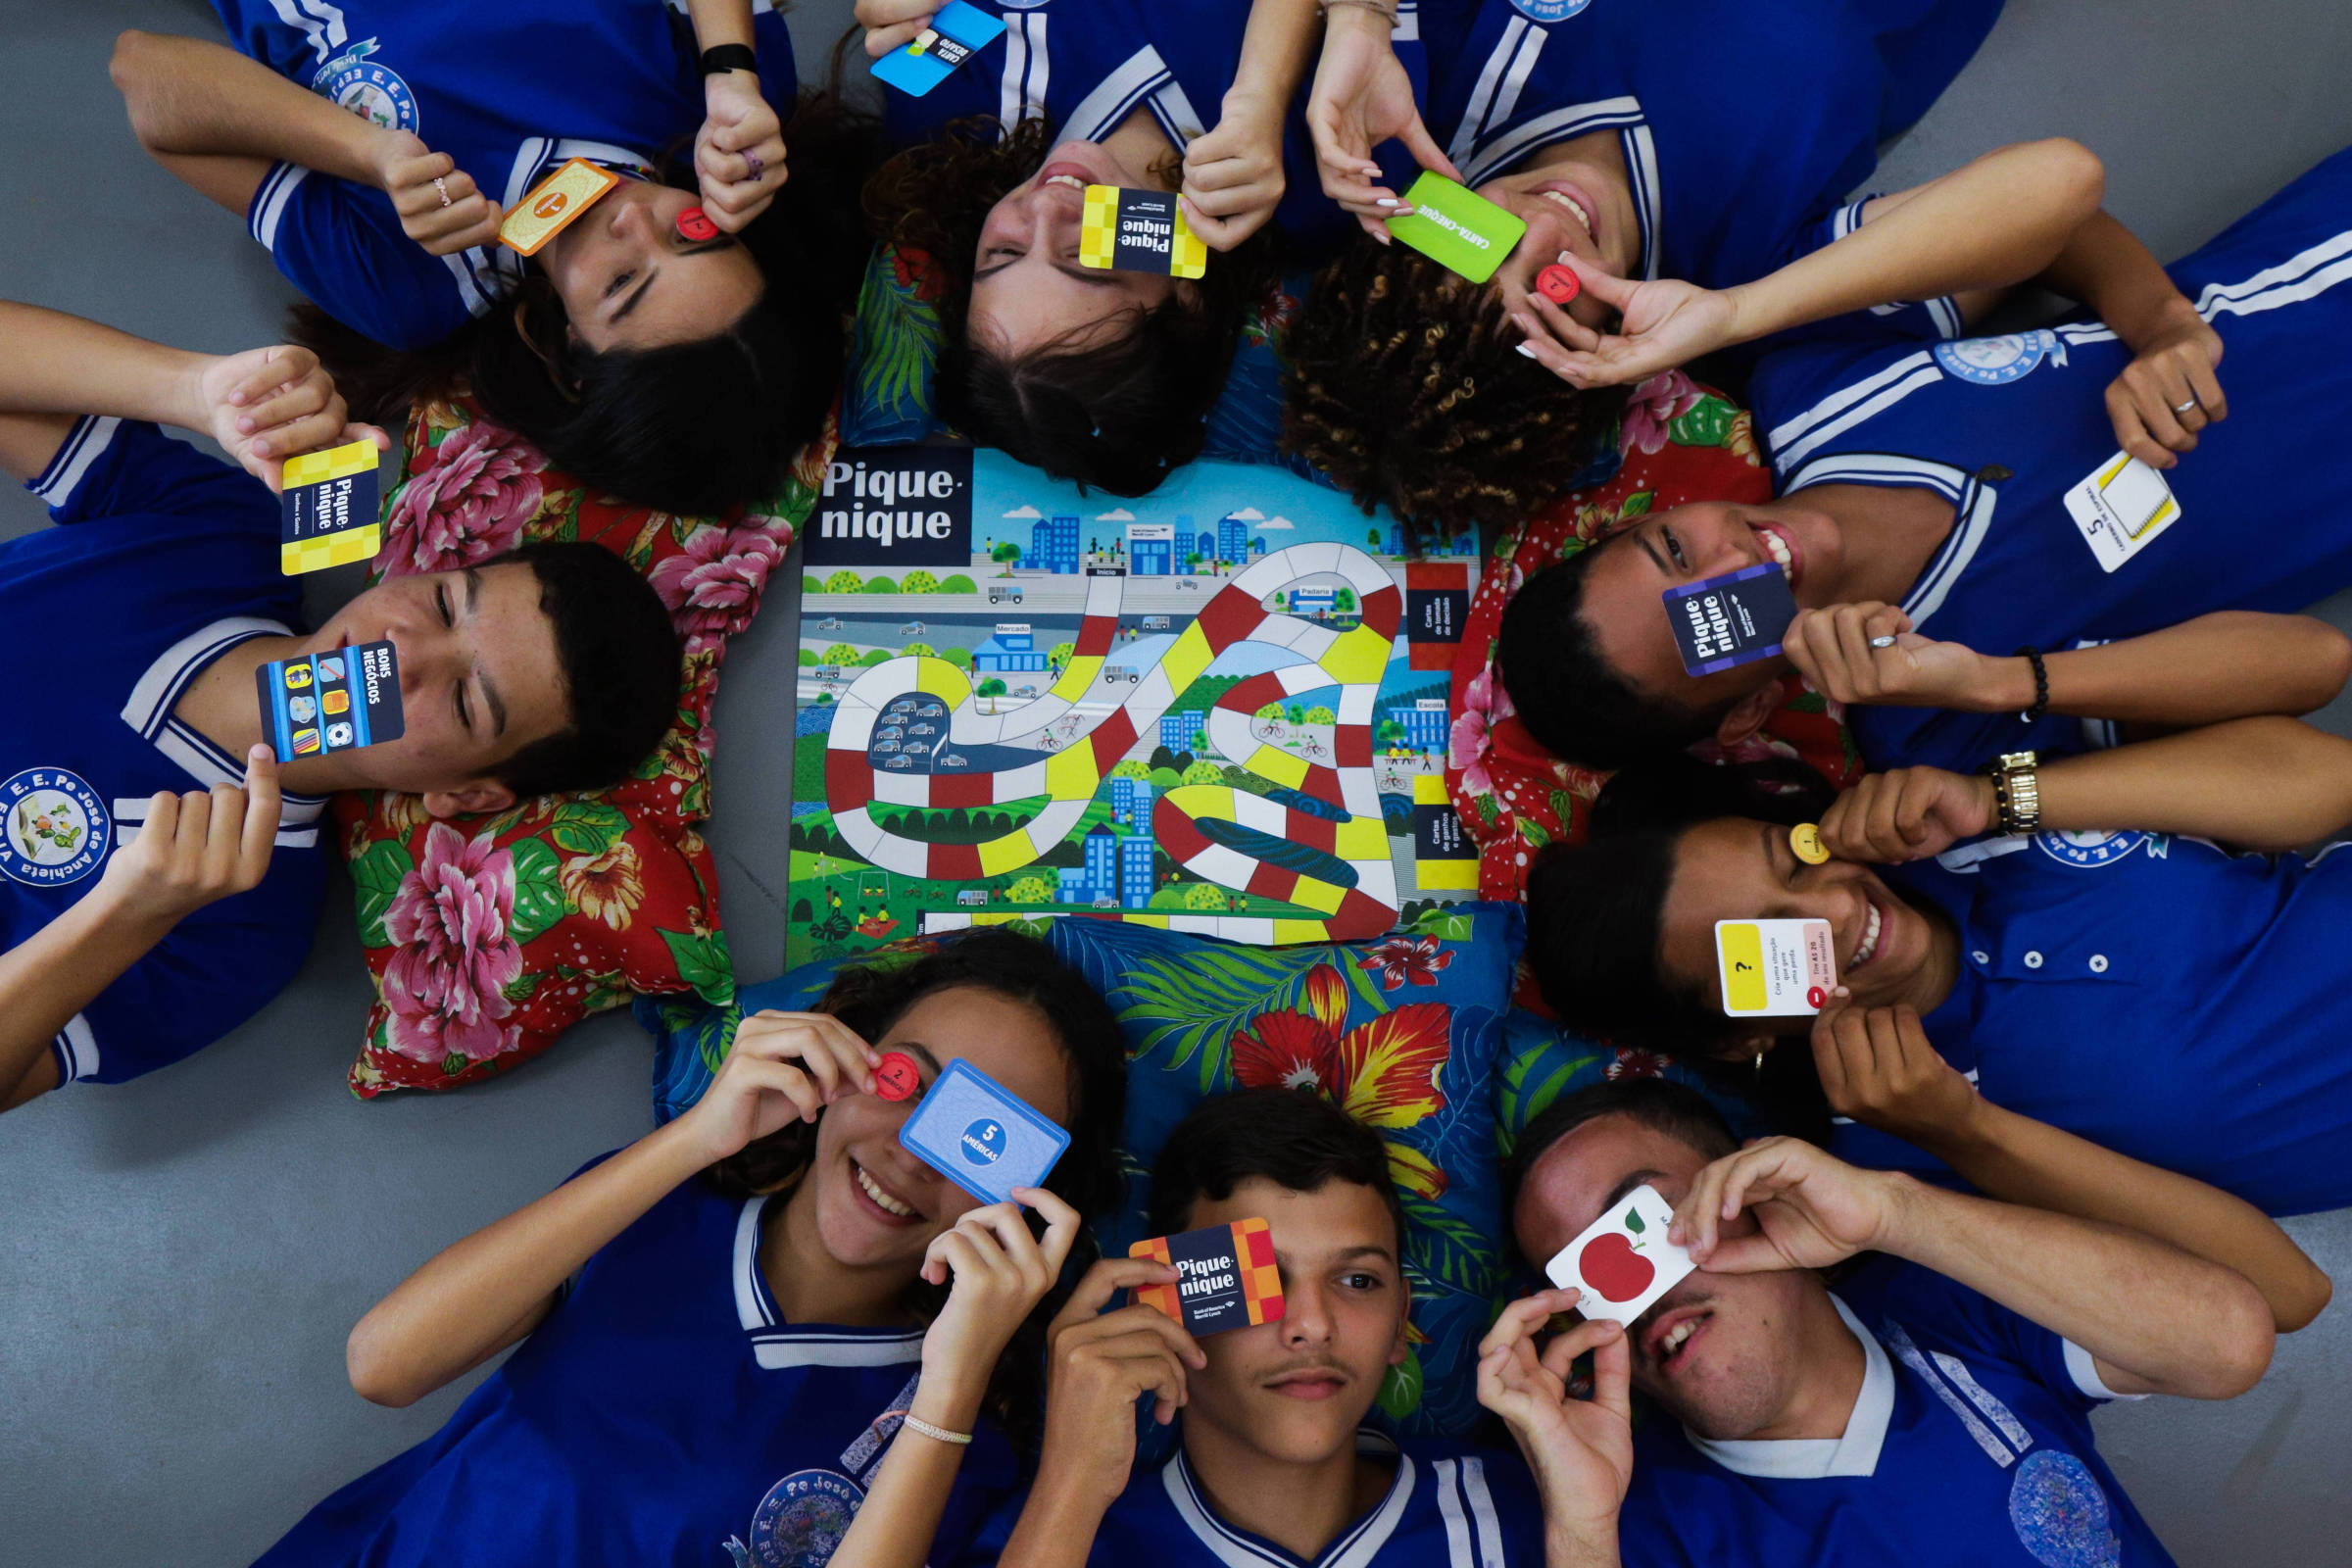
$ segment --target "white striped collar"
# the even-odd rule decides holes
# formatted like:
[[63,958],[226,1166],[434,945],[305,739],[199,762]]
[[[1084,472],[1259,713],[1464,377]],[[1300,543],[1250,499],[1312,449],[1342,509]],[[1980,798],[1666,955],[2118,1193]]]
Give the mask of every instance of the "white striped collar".
[[919,1362],[925,1331],[786,1324],[775,1304],[759,1264],[763,1210],[782,1195],[748,1198],[739,1211],[731,1266],[732,1287],[741,1326],[752,1339],[757,1364],[767,1371],[798,1366],[867,1367]]
[[1991,485],[1952,466],[1929,460],[1883,453],[1842,453],[1809,462],[1788,478],[1782,491],[1784,498],[1806,488],[1833,483],[1930,489],[1954,504],[1954,519],[1944,542],[1909,590],[1901,607],[1920,630],[1961,580],[1987,536],[1997,504],[1997,490]]
[[[1180,1443],[1177,1453],[1162,1467],[1161,1482],[1177,1514],[1200,1544],[1225,1568],[1299,1568],[1303,1560],[1264,1540],[1234,1528],[1218,1518],[1200,1490]],[[1416,1484],[1416,1464],[1387,1437],[1369,1428],[1357,1432],[1356,1452],[1395,1453],[1398,1465],[1383,1501],[1336,1539],[1307,1568],[1367,1568],[1400,1525]]]
[[[1070,138],[1099,143],[1108,138],[1135,109],[1152,99],[1155,117],[1168,129],[1168,118],[1162,114],[1158,96],[1174,84],[1173,74],[1153,46],[1147,44],[1110,72],[1071,112],[1062,130]],[[1181,149],[1191,138],[1169,130]],[[1197,122],[1191,134],[1198,135],[1197,118],[1189,114],[1185,117]]]
[[1786,474],[1827,440],[1909,395],[1913,391],[1942,378],[1930,352],[1923,350],[1904,356],[1871,375],[1840,387],[1815,405],[1773,427],[1766,436],[1778,468]]
[[[172,710],[196,675],[235,646],[264,635],[292,636],[289,626],[259,616],[227,616],[184,637],[159,656],[134,685],[120,717],[201,786],[242,783],[244,764],[195,728],[172,716]],[[279,841],[287,843],[286,833],[316,822],[324,808],[324,798],[288,793],[284,797]]]
[[1710,1440],[1685,1428],[1685,1436],[1696,1451],[1735,1474],[1773,1481],[1872,1476],[1875,1472],[1893,1409],[1894,1381],[1889,1360],[1880,1343],[1835,1293],[1829,1298],[1844,1324],[1863,1348],[1866,1359],[1865,1376],[1842,1435],[1838,1439],[1788,1440]]
[[1041,12],[1012,11],[1004,13],[1006,54],[1001,76],[999,119],[1004,131],[1007,135],[1026,120],[1046,117],[1046,95],[1050,80],[1051,58],[1048,43],[1048,16]]
[[1464,184],[1474,188],[1520,166],[1543,149],[1604,128],[1617,126],[1641,240],[1640,276],[1655,280],[1660,264],[1658,238],[1661,229],[1662,188],[1654,141],[1638,98],[1628,95],[1561,108],[1530,119],[1488,141],[1462,150],[1463,137],[1457,134],[1456,149],[1449,153],[1464,174]]

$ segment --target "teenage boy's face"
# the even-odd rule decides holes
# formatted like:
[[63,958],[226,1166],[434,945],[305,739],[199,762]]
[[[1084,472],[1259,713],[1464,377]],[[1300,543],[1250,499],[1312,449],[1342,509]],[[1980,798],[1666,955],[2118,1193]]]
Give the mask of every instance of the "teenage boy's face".
[[1352,1449],[1355,1431],[1371,1406],[1387,1370],[1404,1359],[1406,1295],[1393,1220],[1379,1193],[1339,1179],[1304,1194],[1262,1179],[1250,1179],[1221,1201],[1198,1200],[1185,1226],[1194,1229],[1253,1217],[1267,1220],[1281,1272],[1286,1315],[1280,1320],[1214,1336],[1200,1342],[1207,1368],[1190,1375],[1184,1421],[1189,1444],[1204,1426],[1229,1443],[1284,1463],[1313,1463]]
[[1152,309],[1191,284],[1166,275],[1087,268],[1079,263],[1085,185],[1159,188],[1147,171],[1130,169],[1103,146],[1078,140],[1054,148],[1039,171],[997,202],[985,221],[976,249],[967,323],[973,346],[1007,358],[1067,339],[1079,340],[1131,313]]
[[1606,662],[1642,692],[1705,710],[1767,686],[1786,666],[1785,660],[1763,660],[1693,678],[1684,668],[1661,598],[1665,589],[1768,563],[1780,564],[1800,609],[1835,603],[1842,541],[1834,521],[1819,513],[1782,503],[1760,506],[1710,502],[1690,504],[1646,516],[1597,546],[1587,571],[1582,615]]
[[[1691,1429],[1716,1440],[1742,1440],[1770,1426],[1790,1403],[1799,1370],[1793,1334],[1801,1292],[1818,1288],[1811,1275],[1790,1271],[1719,1275],[1701,1268],[1687,1277],[1631,1326],[1634,1382]],[[1634,1186],[1645,1183],[1678,1205],[1708,1159],[1690,1145],[1616,1114],[1584,1123],[1544,1152],[1526,1178],[1512,1222],[1523,1254],[1540,1267]],[[1726,1237],[1752,1232],[1754,1221],[1745,1213],[1722,1227]]]
[[340,647],[388,639],[395,647],[406,729],[400,738],[336,758],[353,775],[342,784],[424,793],[433,811],[502,809],[513,794],[485,776],[525,746],[564,730],[570,719],[552,621],[539,608],[540,586],[531,567],[517,564],[390,578],[353,600],[300,646],[304,653],[329,653]]

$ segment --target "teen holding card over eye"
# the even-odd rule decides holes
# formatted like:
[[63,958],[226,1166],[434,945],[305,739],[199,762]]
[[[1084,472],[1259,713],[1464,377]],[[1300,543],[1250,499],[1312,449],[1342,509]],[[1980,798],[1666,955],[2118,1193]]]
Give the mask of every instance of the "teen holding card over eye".
[[[1934,1189],[1899,1174],[1856,1169],[1795,1139],[1771,1138],[1742,1149],[1702,1096],[1664,1080],[1626,1079],[1564,1097],[1528,1126],[1514,1158],[1513,1237],[1530,1262],[1544,1261],[1628,1191],[1646,1184],[1677,1206],[1671,1235],[1697,1265],[1630,1326],[1631,1380],[1663,1409],[1633,1435],[1632,1478],[1621,1528],[1626,1561],[1641,1564],[1764,1565],[2170,1563],[2097,1452],[2088,1416],[2101,1402],[2155,1393],[2224,1399],[2248,1390],[2267,1369],[2275,1337],[2261,1298],[2245,1279],[2175,1239]],[[1528,1330],[1574,1301],[1574,1292],[1552,1290],[1508,1309],[1497,1333]],[[1832,1280],[1822,1274],[1865,1251],[1879,1255]],[[1522,1432],[1522,1444],[1556,1444],[1575,1455],[1563,1436]]]
[[[1118,1187],[1111,1141],[1123,1105],[1124,1051],[1109,1009],[1037,941],[983,932],[895,970],[846,970],[816,1013],[761,1013],[745,1020],[720,1070],[694,1109],[422,1266],[353,1329],[349,1357],[354,1388],[376,1402],[406,1405],[521,1342],[437,1435],[324,1500],[262,1560],[265,1564],[782,1563],[901,1566],[950,1560],[1016,1486],[1014,1450],[1036,1414],[1037,1341],[1060,1266]],[[907,1152],[898,1137],[916,1102],[884,1100],[875,1074],[892,1054],[916,1062],[926,1090],[946,1066],[977,1065],[1068,1131],[1070,1145],[1042,1187],[987,1206]]]
[[[1751,383],[1758,431],[1770,440],[1782,497],[1768,506],[1687,505],[1656,513],[1530,581],[1504,616],[1497,659],[1522,719],[1543,745],[1572,760],[1605,766],[1707,738],[1732,747],[1752,736],[1779,700],[1775,682],[1791,664],[1838,702],[1874,763],[1973,767],[1997,752],[2108,743],[2112,721],[2175,727],[2249,713],[2308,711],[2333,697],[2346,666],[2338,635],[2317,624],[2214,612],[2293,610],[2352,581],[2352,531],[2340,523],[2341,476],[2306,436],[2352,407],[2352,369],[2324,348],[2352,332],[2352,293],[2331,262],[2347,243],[2352,153],[2337,153],[2154,282],[2135,273],[2118,285],[2140,315],[2229,332],[2232,392],[2226,407],[2208,376],[2163,382],[2180,421],[2155,431],[2183,456],[2134,435],[2146,408],[2127,382],[2138,361],[2121,318],[1932,347],[1863,326],[1773,353]],[[1654,602],[1666,587],[1767,561],[1779,563],[1804,614],[1786,655],[1701,678],[1684,671]]]
[[[328,791],[368,786],[418,791],[435,815],[499,808],[520,795],[600,785],[623,774],[657,744],[674,710],[678,646],[657,595],[614,557],[595,546],[542,546],[461,572],[389,579],[304,635],[300,577],[286,574],[278,474],[287,457],[380,432],[348,424],[340,399],[307,351],[283,346],[219,358],[165,349],[58,313],[0,303],[0,466],[24,479],[60,525],[0,544],[0,668],[68,671],[41,702],[18,704],[0,733],[0,946],[10,949],[0,1002],[0,1105],[14,1105],[70,1079],[122,1082],[180,1059],[237,1026],[293,978],[311,943],[322,882],[318,822]],[[362,747],[288,748],[277,768],[251,760],[266,736],[255,671],[288,658],[340,663],[363,644],[389,651],[372,697],[406,716],[400,737]],[[160,420],[214,435],[268,484],[161,433]],[[322,711],[308,721],[315,736],[358,716]]]
[[[130,31],[119,41],[112,70],[142,144],[197,191],[242,215],[282,270],[319,309],[300,320],[359,407],[389,425],[412,398],[467,391],[584,481],[664,510],[701,514],[770,496],[798,448],[819,431],[843,368],[842,326],[866,247],[856,210],[859,131],[826,95],[801,93],[781,10],[744,0],[472,5],[447,0],[219,0],[230,46]],[[575,159],[594,174],[592,206],[567,208],[544,187]],[[574,212],[558,232],[501,244],[502,220]]]
[[[1378,1136],[1312,1093],[1273,1088],[1241,1091],[1203,1101],[1171,1134],[1154,1167],[1149,1219],[1178,1260],[1205,1255],[1200,1230],[1221,1226],[1247,1268],[1250,1221],[1264,1222],[1280,1275],[1280,1315],[1240,1312],[1192,1319],[1199,1336],[1132,1294],[1186,1288],[1155,1255],[1098,1262],[1052,1327],[1047,1424],[1039,1474],[1000,1560],[1026,1568],[1147,1563],[1399,1564],[1500,1568],[1505,1564],[1612,1565],[1623,1470],[1601,1455],[1556,1461],[1543,1499],[1513,1456],[1417,1441],[1399,1445],[1360,1426],[1389,1368],[1405,1357],[1407,1291],[1400,1264],[1401,1216]],[[1151,1394],[1158,1422],[1178,1425],[1179,1450],[1154,1472],[1136,1469],[1136,1404]],[[1602,1383],[1622,1438],[1623,1359],[1609,1360],[1609,1329],[1570,1334],[1566,1354],[1603,1346]],[[1223,1271],[1186,1272],[1181,1280],[1222,1280]],[[1604,1431],[1597,1443],[1609,1454],[1624,1446]]]
[[[1313,153],[1287,114],[1326,25],[1331,46],[1365,18],[1357,5],[1331,7],[1327,23],[1313,0],[1194,0],[1178,6],[1128,0],[1036,0],[1019,6],[986,2],[1007,30],[920,96],[885,94],[892,140],[906,146],[868,185],[867,206],[893,240],[925,250],[946,273],[938,412],[948,423],[1051,473],[1126,495],[1144,495],[1202,449],[1205,418],[1222,390],[1248,311],[1276,280],[1269,220],[1306,245],[1327,245],[1345,220],[1318,194]],[[1206,250],[1197,275],[1085,265],[1083,245],[1088,186],[1176,194],[1186,229]],[[928,0],[861,0],[857,13],[875,56],[904,50],[938,11]],[[1401,46],[1420,74],[1420,45]],[[1409,75],[1400,89],[1408,109],[1416,95]]]
[[[1592,843],[1549,856],[1530,879],[1531,969],[1571,1026],[1747,1058],[1811,1046],[1832,1107],[1871,1125],[1839,1126],[1832,1146],[1861,1161],[1928,1171],[1941,1154],[1978,1185],[2000,1188],[2021,1128],[2003,1117],[1952,1119],[1959,1092],[1936,1070],[1937,1112],[1923,1115],[1851,1081],[1858,1043],[1823,1035],[1804,1013],[1726,1017],[1715,922],[1785,918],[1828,921],[1838,979],[1859,1008],[1910,1008],[1936,1052],[1995,1106],[2220,1188],[2270,1213],[2291,1214],[2351,1204],[2352,1069],[2340,1053],[2316,1048],[2348,1004],[2342,944],[2352,861],[2286,853],[2352,823],[2352,743],[2278,717],[2240,720],[2098,753],[2039,760],[2015,753],[1995,778],[1920,767],[1872,777],[1838,800],[1745,787],[1738,772],[1690,762],[1629,770],[1612,783]],[[1788,823],[1819,810],[1822,864],[1795,855]],[[1877,1030],[1869,1042],[1902,1045],[1905,1035]]]

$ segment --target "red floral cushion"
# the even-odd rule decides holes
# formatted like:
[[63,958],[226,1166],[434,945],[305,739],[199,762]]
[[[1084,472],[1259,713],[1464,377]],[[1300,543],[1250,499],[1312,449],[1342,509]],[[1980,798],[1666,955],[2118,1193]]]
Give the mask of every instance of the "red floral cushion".
[[708,815],[712,705],[727,638],[748,624],[809,508],[835,441],[831,429],[803,453],[783,494],[766,510],[718,519],[671,516],[583,489],[525,439],[462,403],[420,406],[409,420],[405,473],[388,506],[383,576],[452,569],[534,541],[578,539],[606,546],[645,574],[668,607],[685,645],[676,723],[634,776],[610,789],[527,800],[496,815],[433,821],[416,795],[349,791],[333,805],[357,892],[359,926],[379,993],[349,1084],[362,1098],[403,1088],[445,1089],[493,1075],[543,1052],[571,1022],[643,994],[696,992],[714,1004],[730,1000],[734,986],[718,910],[715,863],[695,825]]
[[[1453,673],[1446,783],[1456,809],[1481,847],[1480,898],[1513,903],[1523,898],[1525,874],[1536,851],[1551,843],[1583,840],[1590,806],[1609,774],[1554,759],[1526,732],[1493,668],[1494,651],[1503,609],[1527,577],[1574,554],[1644,514],[1699,500],[1761,502],[1772,499],[1771,477],[1758,453],[1748,412],[1676,370],[1641,383],[1628,402],[1618,435],[1623,466],[1608,480],[1572,494],[1499,542],[1472,601]],[[1841,789],[1858,774],[1859,760],[1838,707],[1805,686],[1793,672],[1784,676],[1784,704],[1740,756],[1800,756]],[[1700,754],[1722,757],[1710,744]]]

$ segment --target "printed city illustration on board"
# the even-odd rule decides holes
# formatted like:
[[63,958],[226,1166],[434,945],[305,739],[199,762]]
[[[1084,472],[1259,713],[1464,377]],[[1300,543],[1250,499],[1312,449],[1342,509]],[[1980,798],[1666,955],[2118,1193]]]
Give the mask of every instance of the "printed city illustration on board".
[[1070,914],[1125,919],[1262,944],[1372,937],[1475,890],[1476,855],[1444,791],[1447,682],[1476,564],[1474,537],[1409,562],[1396,522],[1279,467],[1195,463],[1146,499],[1087,496],[985,449],[843,449],[805,530],[787,962],[838,956],[916,933]]

